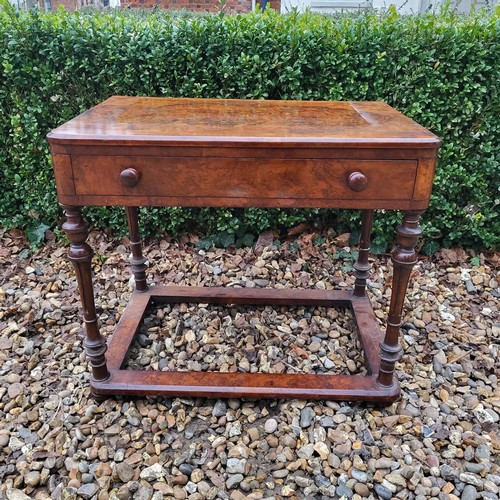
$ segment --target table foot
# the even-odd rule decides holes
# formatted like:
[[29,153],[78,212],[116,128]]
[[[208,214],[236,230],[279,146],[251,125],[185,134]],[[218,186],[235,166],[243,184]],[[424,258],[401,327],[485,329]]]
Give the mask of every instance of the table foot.
[[95,402],[97,403],[101,403],[109,399],[109,395],[103,394],[102,394],[95,392],[95,389],[93,385],[95,383],[91,383],[91,395]]

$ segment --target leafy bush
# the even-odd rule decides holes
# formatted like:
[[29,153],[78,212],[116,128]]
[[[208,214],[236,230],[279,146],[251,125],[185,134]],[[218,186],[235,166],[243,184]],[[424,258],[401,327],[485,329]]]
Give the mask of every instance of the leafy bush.
[[[442,14],[405,17],[393,12],[335,16],[264,13],[229,16],[172,16],[166,13],[83,12],[71,14],[61,10],[55,13],[19,12],[3,4],[0,19],[0,221],[3,226],[29,228],[43,223],[54,227],[60,219],[46,138],[46,132],[112,95],[133,95],[259,99],[343,100],[384,100],[438,135],[443,142],[431,206],[424,217],[425,239],[447,245],[490,247],[499,244],[499,204],[500,110],[499,99],[500,11],[461,17],[445,10]],[[339,231],[350,230],[357,224],[357,215],[350,212],[294,210],[211,210],[169,208],[144,210],[142,221],[147,235],[162,230],[178,234],[194,224],[209,231],[233,234],[256,233],[268,227],[288,227],[306,218],[332,222]],[[87,214],[95,224],[123,232],[125,219],[120,209],[91,208]],[[388,212],[376,215],[375,242],[379,245],[391,241],[398,214]]]

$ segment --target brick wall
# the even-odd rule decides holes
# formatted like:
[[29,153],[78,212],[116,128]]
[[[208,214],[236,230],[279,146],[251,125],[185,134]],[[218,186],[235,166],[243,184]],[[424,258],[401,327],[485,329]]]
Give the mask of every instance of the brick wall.
[[68,11],[74,11],[80,7],[80,0],[39,0],[39,6],[42,11],[47,10],[56,10],[59,5],[63,5]]
[[[148,8],[157,7],[168,10],[183,9],[199,12],[217,12],[221,9],[218,0],[122,0],[121,6],[128,8]],[[225,12],[230,14],[239,13],[243,13],[251,11],[252,5],[252,0],[227,0],[225,10]],[[275,10],[280,11],[281,4],[281,0],[268,0],[268,4]],[[255,0],[260,4],[262,0]]]
[[[216,0],[122,0],[121,8],[149,8],[156,7],[168,10],[184,9],[197,12],[218,12],[220,9],[220,3]],[[227,0],[225,8],[225,12],[230,13],[239,13],[251,11],[251,0]]]
[[41,10],[56,10],[59,5],[63,5],[68,11],[74,11],[86,6],[92,6],[101,7],[109,5],[109,0],[38,0],[38,3]]
[[[214,13],[220,11],[220,3],[216,0],[121,0],[121,7],[134,9],[139,8],[159,8],[169,10],[173,10],[184,9],[197,12],[207,12]],[[63,5],[67,10],[72,11],[76,10],[84,6],[109,6],[109,0],[38,0],[41,9],[45,10],[50,1],[50,9],[55,10],[59,5]],[[229,14],[243,13],[251,11],[252,5],[252,0],[227,0],[224,11]],[[268,0],[268,4],[275,10],[280,10],[281,0]],[[256,0],[258,4],[263,0]]]

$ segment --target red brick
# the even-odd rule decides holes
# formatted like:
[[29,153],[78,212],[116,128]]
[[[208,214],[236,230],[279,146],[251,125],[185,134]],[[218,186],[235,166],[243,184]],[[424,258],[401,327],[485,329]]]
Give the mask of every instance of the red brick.
[[[196,12],[210,12],[214,13],[220,11],[220,4],[215,0],[157,0],[153,1],[141,0],[121,0],[121,8],[155,8],[159,7],[166,10],[171,10],[184,9]],[[51,0],[51,6],[54,11],[59,5],[63,5],[67,10],[72,11],[76,10],[83,6],[90,5],[99,5],[102,3],[98,0]],[[227,0],[225,7],[225,13],[232,14],[250,12],[252,7],[252,0]],[[268,0],[272,8],[279,11],[280,10],[281,0]],[[39,0],[40,4],[40,8],[44,9],[43,0]]]

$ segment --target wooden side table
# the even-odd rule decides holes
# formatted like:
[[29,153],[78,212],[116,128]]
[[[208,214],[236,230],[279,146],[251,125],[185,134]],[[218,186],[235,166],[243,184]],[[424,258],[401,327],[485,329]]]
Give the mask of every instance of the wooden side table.
[[[414,248],[421,232],[417,218],[428,206],[439,144],[437,137],[382,102],[313,102],[113,97],[49,133],[59,200],[67,216],[63,228],[70,241],[69,257],[75,268],[83,305],[86,334],[84,345],[92,368],[91,387],[96,398],[119,394],[224,397],[253,397],[365,400],[386,403],[398,397],[400,390],[393,368],[403,352],[398,340],[404,298],[411,269],[417,258]],[[359,257],[355,265],[354,291],[246,289],[168,286],[147,287],[145,258],[142,253],[137,214],[139,206],[166,206],[203,207],[321,207],[363,210]],[[352,307],[365,356],[368,375],[349,375],[132,371],[123,369],[124,360],[150,301],[170,303],[258,304]],[[108,345],[100,333],[96,317],[91,272],[92,250],[86,242],[88,231],[80,209],[86,205],[120,205],[126,207],[136,289]],[[380,331],[366,294],[370,232],[374,208],[404,210],[403,222],[397,229],[397,247],[392,254],[394,270],[392,296],[385,335]]]

